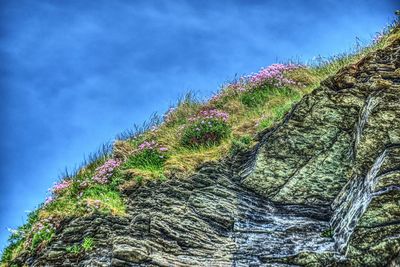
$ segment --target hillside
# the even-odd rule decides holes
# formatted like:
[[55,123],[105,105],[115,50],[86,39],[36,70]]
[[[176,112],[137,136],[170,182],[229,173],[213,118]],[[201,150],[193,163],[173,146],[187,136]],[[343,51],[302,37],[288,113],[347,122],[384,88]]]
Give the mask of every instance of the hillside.
[[240,77],[227,84],[208,101],[202,103],[189,94],[161,118],[154,118],[142,129],[122,135],[111,148],[105,147],[78,170],[55,184],[48,199],[29,217],[27,223],[12,233],[9,247],[3,252],[2,265],[7,266],[398,266],[400,262],[400,164],[400,27],[396,24],[371,45],[352,54],[334,58],[313,67],[294,64],[274,64],[251,75]]

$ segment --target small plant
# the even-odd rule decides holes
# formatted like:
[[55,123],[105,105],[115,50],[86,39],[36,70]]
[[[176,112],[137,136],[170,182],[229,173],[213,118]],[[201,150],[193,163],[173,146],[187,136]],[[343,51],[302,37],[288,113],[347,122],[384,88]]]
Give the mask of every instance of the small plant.
[[91,251],[94,247],[94,243],[93,239],[89,237],[85,237],[83,241],[81,246],[84,251]]
[[71,246],[67,246],[66,249],[66,251],[67,253],[76,255],[81,253],[81,246],[77,245],[79,244],[75,244]]
[[143,183],[143,177],[141,176],[136,176],[135,179],[136,179],[136,183],[140,185]]
[[85,237],[81,244],[75,244],[71,246],[67,246],[66,249],[66,251],[67,253],[76,255],[81,253],[83,252],[87,252],[93,250],[94,246],[94,242],[92,238],[88,237]]
[[333,238],[333,229],[331,228],[329,228],[327,229],[321,233],[321,237],[329,238]]
[[214,109],[209,110],[204,110],[200,112],[197,116],[189,118],[190,125],[187,125],[184,130],[181,141],[182,145],[186,147],[211,146],[219,144],[220,142],[230,134],[230,127],[227,122],[229,117],[227,113]]

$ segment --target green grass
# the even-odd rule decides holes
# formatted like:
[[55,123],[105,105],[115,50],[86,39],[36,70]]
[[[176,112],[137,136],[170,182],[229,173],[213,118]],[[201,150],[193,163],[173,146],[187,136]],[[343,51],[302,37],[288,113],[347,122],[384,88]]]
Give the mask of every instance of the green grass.
[[67,246],[66,248],[66,252],[70,254],[78,255],[84,252],[88,252],[94,249],[94,240],[90,237],[85,237],[81,244],[75,244],[71,246]]
[[[110,214],[116,216],[124,216],[126,209],[121,192],[133,186],[143,185],[149,180],[157,179],[162,181],[171,176],[184,177],[194,172],[203,163],[209,161],[217,161],[228,155],[233,155],[250,147],[255,143],[253,136],[281,121],[285,115],[302,96],[312,91],[319,86],[320,82],[349,64],[355,63],[368,53],[384,47],[394,40],[400,38],[399,28],[393,28],[379,43],[341,55],[322,60],[313,66],[297,69],[286,73],[286,77],[298,83],[292,86],[276,87],[266,84],[252,88],[244,92],[235,91],[228,86],[222,88],[221,97],[210,101],[199,101],[191,92],[180,99],[175,109],[167,114],[163,124],[160,117],[155,114],[149,121],[140,126],[135,126],[135,131],[127,131],[119,136],[119,140],[112,148],[106,144],[96,153],[90,156],[77,171],[70,173],[66,172],[63,177],[73,180],[72,185],[57,195],[56,200],[46,205],[41,205],[38,210],[28,216],[27,222],[9,237],[9,246],[3,251],[1,259],[2,266],[9,266],[15,257],[24,251],[34,252],[49,243],[54,237],[55,233],[52,227],[62,220],[69,217],[84,216],[94,213]],[[195,116],[201,109],[215,109],[219,109],[229,114],[229,119],[224,125],[215,123],[215,130],[203,125],[191,124],[187,118]],[[120,159],[124,162],[116,169],[110,179],[111,183],[99,184],[93,181],[96,169],[111,157]],[[168,153],[162,154],[156,151],[147,151],[137,152],[138,145],[145,141],[153,140],[169,148]],[[82,243],[66,248],[69,253],[77,254],[93,249],[94,243],[91,238],[85,238]],[[201,139],[207,133],[212,133],[219,137],[210,143]],[[189,141],[194,137],[201,141],[199,146],[195,146]],[[39,223],[49,221],[42,230],[37,230]],[[196,128],[203,129],[199,136]],[[155,125],[157,129],[150,130]]]
[[66,251],[67,253],[76,255],[81,253],[82,252],[81,247],[81,246],[77,244],[73,244],[75,245],[69,246],[66,247]]
[[130,156],[120,169],[128,169],[135,168],[147,170],[152,170],[156,171],[158,170],[162,170],[166,157],[165,155],[155,150],[145,150],[137,154]]
[[50,242],[54,236],[55,235],[55,231],[54,228],[47,226],[44,227],[44,228],[38,231],[34,232],[31,242],[31,247],[30,249],[33,254],[36,250],[37,250],[39,246],[43,246]]
[[93,239],[89,237],[85,237],[83,241],[81,246],[84,251],[90,251],[94,249],[94,243]]
[[267,84],[266,85],[257,87],[251,90],[247,91],[240,96],[240,100],[245,106],[249,108],[260,107],[262,106],[270,99],[277,96],[295,98],[300,98],[301,96],[300,92],[291,88],[286,86],[277,88]]

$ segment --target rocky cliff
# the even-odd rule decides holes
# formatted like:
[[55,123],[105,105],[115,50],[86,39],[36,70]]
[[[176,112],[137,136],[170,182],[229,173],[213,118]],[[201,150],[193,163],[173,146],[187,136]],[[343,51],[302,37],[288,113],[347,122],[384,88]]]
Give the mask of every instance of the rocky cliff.
[[[57,231],[56,238],[36,256],[21,255],[16,261],[16,265],[43,266],[390,266],[400,266],[400,40],[396,40],[389,46],[370,54],[356,64],[350,65],[322,83],[320,87],[304,97],[286,116],[280,124],[262,133],[255,147],[218,163],[204,164],[195,175],[182,179],[173,179],[163,182],[150,182],[123,192],[128,209],[125,217],[98,215],[65,220]],[[93,237],[96,247],[90,252],[73,254],[65,252],[67,247],[81,242],[85,236]]]

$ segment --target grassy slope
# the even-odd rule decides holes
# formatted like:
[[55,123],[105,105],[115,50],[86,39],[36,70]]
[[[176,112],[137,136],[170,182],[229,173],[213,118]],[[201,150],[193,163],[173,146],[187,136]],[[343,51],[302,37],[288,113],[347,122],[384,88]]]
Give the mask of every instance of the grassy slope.
[[[120,216],[124,216],[125,208],[121,193],[125,189],[142,184],[151,179],[167,179],[172,176],[184,177],[193,173],[200,164],[209,161],[216,161],[238,150],[244,149],[252,145],[254,135],[280,121],[293,104],[298,101],[306,94],[318,87],[320,82],[336,72],[342,67],[356,62],[366,54],[388,45],[393,40],[400,37],[399,29],[392,27],[380,41],[370,46],[345,55],[341,55],[322,62],[317,66],[299,68],[285,73],[286,77],[297,83],[293,85],[280,87],[264,85],[253,87],[249,90],[242,92],[233,89],[229,84],[223,87],[219,93],[219,97],[205,102],[197,101],[193,96],[189,94],[179,102],[173,112],[168,113],[165,121],[160,123],[158,119],[149,124],[141,130],[141,134],[129,135],[126,139],[115,142],[112,155],[107,149],[93,158],[72,176],[64,177],[71,182],[70,186],[55,195],[56,199],[50,203],[40,205],[38,209],[30,215],[26,223],[10,236],[10,245],[3,251],[2,266],[8,266],[12,259],[23,253],[35,253],[46,245],[54,236],[54,230],[64,218],[75,216],[82,216],[96,212]],[[183,147],[181,141],[182,132],[189,123],[188,118],[195,115],[204,108],[216,108],[230,114],[227,123],[230,129],[229,135],[216,145],[195,147]],[[154,163],[154,159],[144,157],[140,158],[133,156],[139,144],[147,140],[153,140],[162,145],[168,147],[168,151],[160,162]],[[123,160],[122,164],[114,170],[109,183],[101,184],[93,182],[93,177],[96,173],[96,169],[112,156]]]

